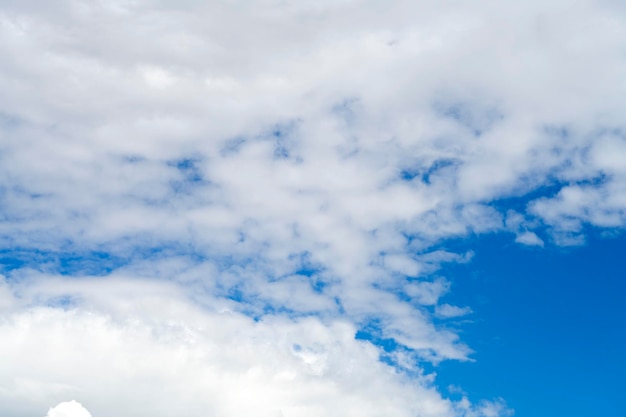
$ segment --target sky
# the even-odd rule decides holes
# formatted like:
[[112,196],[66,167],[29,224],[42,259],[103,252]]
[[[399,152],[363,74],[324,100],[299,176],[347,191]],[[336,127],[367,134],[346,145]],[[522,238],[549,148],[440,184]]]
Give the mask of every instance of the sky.
[[262,417],[393,417],[623,416],[626,409],[619,387],[626,367],[621,356],[626,315],[621,255],[626,248],[626,6],[619,0],[544,1],[264,0],[49,0],[0,0],[0,245],[0,415],[15,417],[255,416]]

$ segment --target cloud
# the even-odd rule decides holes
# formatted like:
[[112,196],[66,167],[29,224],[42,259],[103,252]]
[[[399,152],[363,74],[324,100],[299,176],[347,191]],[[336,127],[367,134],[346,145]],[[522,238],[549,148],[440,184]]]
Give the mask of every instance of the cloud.
[[[435,389],[431,375],[415,374],[411,378],[379,360],[380,350],[364,340],[355,340],[355,326],[345,320],[324,320],[314,317],[291,318],[269,314],[259,321],[228,309],[226,304],[217,300],[203,308],[191,305],[183,295],[174,293],[168,284],[115,283],[91,292],[82,292],[80,306],[32,306],[31,296],[42,297],[44,293],[55,294],[47,280],[36,290],[21,290],[23,307],[5,315],[0,327],[0,336],[5,342],[0,347],[0,364],[5,371],[0,378],[2,406],[16,417],[32,415],[32,411],[63,398],[80,397],[95,415],[135,416],[140,413],[167,417],[177,412],[190,416],[229,416],[253,413],[260,416],[341,416],[352,413],[369,417],[390,413],[400,416],[456,416],[457,406],[482,413],[468,403],[457,403],[444,398]],[[85,417],[91,415],[74,401],[52,408],[46,417]],[[110,298],[118,302],[102,302]]]
[[463,316],[472,313],[472,309],[469,307],[462,307],[454,306],[447,304],[436,305],[435,312],[438,317],[445,318],[451,318]]
[[[117,1],[81,3],[60,0],[44,5],[33,1],[5,2],[0,11],[0,203],[0,242],[7,250],[6,278],[20,297],[5,296],[0,286],[0,305],[7,314],[34,314],[38,307],[80,327],[92,305],[104,319],[132,307],[137,287],[160,286],[195,307],[215,304],[255,321],[278,315],[291,323],[310,316],[321,323],[347,323],[351,333],[376,325],[381,340],[393,339],[407,351],[416,368],[422,360],[468,359],[470,350],[455,334],[434,322],[432,312],[452,312],[441,300],[450,287],[439,268],[447,262],[467,262],[467,256],[441,249],[451,240],[507,231],[522,245],[581,244],[586,226],[617,229],[625,227],[626,189],[622,155],[626,149],[622,45],[626,37],[623,6],[609,1],[496,3],[482,0],[469,5],[397,0],[383,4],[364,1],[275,1],[229,2]],[[82,378],[31,378],[15,367],[24,387],[47,383],[50,391],[86,384]],[[104,335],[126,334],[122,324],[102,329]],[[141,299],[146,312],[159,310],[152,301]],[[19,303],[30,299],[32,312]],[[168,346],[163,357],[177,356]],[[250,323],[240,331],[255,331]]]
[[51,408],[46,416],[47,417],[91,417],[91,414],[79,403],[73,400],[72,401],[60,403],[55,407]]
[[527,231],[520,234],[516,237],[515,241],[524,245],[531,246],[544,246],[544,242],[533,232],[532,232]]

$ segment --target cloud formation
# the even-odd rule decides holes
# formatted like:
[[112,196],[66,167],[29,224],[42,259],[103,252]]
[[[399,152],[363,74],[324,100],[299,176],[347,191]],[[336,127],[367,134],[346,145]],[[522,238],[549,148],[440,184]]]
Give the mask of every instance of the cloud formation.
[[[379,352],[370,342],[354,339],[355,326],[346,320],[324,320],[314,317],[292,318],[270,315],[258,321],[229,309],[225,301],[213,300],[210,309],[193,306],[172,284],[114,281],[105,284],[84,283],[94,291],[84,295],[83,308],[48,306],[16,310],[5,315],[0,327],[2,367],[0,398],[4,407],[17,417],[32,415],[32,409],[63,398],[79,397],[88,404],[94,415],[135,416],[142,413],[157,417],[183,413],[190,416],[232,416],[252,414],[264,417],[287,416],[301,417],[321,415],[336,416],[354,415],[367,416],[491,416],[484,410],[503,407],[500,403],[486,403],[473,406],[466,399],[455,402],[443,398],[435,389],[432,377],[417,370],[409,376],[378,360]],[[38,289],[23,290],[15,302],[32,305],[32,299],[54,294],[53,288],[68,283],[48,279],[38,284]],[[90,415],[75,401],[52,408],[47,417],[86,417]]]
[[79,403],[73,400],[72,401],[66,402],[61,403],[55,407],[51,408],[46,416],[47,417],[92,417],[90,413]]
[[[440,302],[451,286],[437,271],[446,263],[471,261],[471,253],[451,253],[437,246],[447,240],[503,231],[522,245],[570,245],[585,242],[584,227],[623,228],[626,217],[626,179],[622,162],[626,157],[623,43],[626,37],[623,6],[611,1],[501,3],[485,0],[468,5],[426,1],[253,1],[249,2],[97,1],[4,2],[0,13],[0,190],[2,242],[8,265],[0,299],[7,339],[18,331],[11,319],[32,327],[47,320],[68,324],[55,331],[71,346],[82,343],[64,329],[110,320],[115,312],[141,316],[137,330],[124,321],[94,327],[96,340],[121,338],[119,359],[105,351],[86,349],[94,362],[132,363],[134,331],[147,351],[154,341],[154,365],[172,356],[198,385],[217,358],[195,369],[192,352],[151,338],[169,321],[152,322],[133,306],[137,295],[155,286],[205,311],[209,322],[216,320],[215,304],[239,318],[229,324],[242,341],[221,340],[229,352],[257,331],[273,356],[297,363],[288,347],[275,345],[265,326],[320,327],[320,337],[342,342],[321,342],[322,352],[339,343],[342,357],[356,348],[362,366],[380,374],[353,376],[374,379],[390,371],[365,354],[367,343],[349,339],[362,330],[373,340],[393,339],[399,347],[393,354],[396,365],[417,373],[420,361],[465,360],[472,350],[436,320],[472,311]],[[391,408],[394,415],[473,415],[439,397],[422,378],[409,383],[394,375],[390,385],[407,394]],[[46,400],[59,390],[86,390],[87,376],[66,369],[32,379],[16,367],[0,393],[19,395],[19,384],[45,384]],[[187,394],[194,413],[211,404],[231,416],[224,392],[200,398]],[[128,365],[115,376],[138,381],[155,373],[163,380],[174,373]],[[331,393],[338,403],[366,398],[371,387]],[[265,380],[293,371],[288,367],[259,370]],[[436,399],[411,404],[411,389]],[[245,368],[258,359],[250,346],[239,353],[250,359]],[[110,398],[101,392],[88,403],[102,404]],[[300,407],[296,390],[285,404]],[[142,298],[146,311],[158,310],[152,301]],[[271,410],[276,415],[299,415],[297,411]],[[218,343],[201,331],[203,343]],[[114,415],[133,414],[120,406]],[[228,382],[229,369],[217,372]],[[99,414],[111,414],[103,404]]]

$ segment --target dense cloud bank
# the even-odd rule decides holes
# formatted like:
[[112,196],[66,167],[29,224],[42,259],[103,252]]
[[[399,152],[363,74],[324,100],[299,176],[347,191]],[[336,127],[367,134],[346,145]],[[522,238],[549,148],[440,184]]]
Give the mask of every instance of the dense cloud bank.
[[[0,302],[4,352],[0,357],[2,406],[17,416],[35,413],[24,401],[36,393],[41,408],[73,398],[87,398],[99,415],[171,415],[184,404],[186,415],[232,416],[244,413],[269,416],[352,415],[497,416],[499,402],[475,406],[443,400],[420,370],[419,360],[467,359],[471,350],[440,322],[471,313],[471,307],[440,303],[451,284],[437,272],[444,262],[471,262],[471,253],[453,253],[437,247],[443,240],[503,231],[522,245],[570,245],[584,242],[587,225],[613,230],[624,227],[626,199],[624,8],[618,1],[497,2],[381,1],[83,1],[7,2],[0,6],[0,226],[6,277]],[[393,339],[398,347],[384,365],[370,342],[353,340],[358,329],[373,339]],[[238,385],[252,392],[250,402],[239,401]],[[170,300],[175,310],[159,308]]]
[[[263,417],[290,416],[424,416],[449,417],[461,415],[471,417],[490,416],[505,410],[502,402],[484,402],[473,406],[465,399],[454,402],[445,399],[434,389],[432,377],[417,370],[409,375],[378,361],[379,352],[371,343],[354,339],[355,327],[345,320],[321,320],[315,317],[294,319],[270,315],[259,321],[231,310],[227,302],[212,299],[212,309],[191,306],[175,285],[111,279],[108,283],[82,282],[92,290],[84,292],[83,304],[92,307],[67,309],[56,306],[21,307],[22,302],[31,306],[33,299],[64,283],[58,281],[36,284],[37,291],[24,291],[19,298],[4,292],[3,301],[10,304],[0,326],[2,367],[0,399],[4,411],[15,417],[30,416],[33,409],[69,398],[79,398],[97,415],[132,417],[142,414],[158,417],[180,414],[191,416],[239,416],[252,414]],[[77,403],[54,407],[46,417],[89,417]]]

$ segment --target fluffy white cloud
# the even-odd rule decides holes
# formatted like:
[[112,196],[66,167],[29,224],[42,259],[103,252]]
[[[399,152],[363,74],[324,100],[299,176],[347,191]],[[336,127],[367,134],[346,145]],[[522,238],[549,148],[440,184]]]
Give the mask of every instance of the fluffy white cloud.
[[[95,291],[81,291],[81,305],[54,305],[55,293],[49,282],[42,282],[37,289],[15,289],[21,294],[15,302],[23,306],[5,314],[0,325],[0,365],[3,371],[0,377],[0,397],[3,409],[16,417],[32,416],[37,409],[65,398],[81,398],[95,415],[135,416],[139,414],[164,417],[179,413],[190,417],[210,415],[220,417],[244,415],[305,417],[321,415],[336,416],[381,416],[385,415],[450,417],[460,415],[488,416],[466,401],[453,402],[443,398],[434,388],[432,375],[417,373],[410,377],[379,361],[379,350],[367,342],[354,339],[355,327],[348,321],[310,317],[291,319],[277,315],[268,315],[258,321],[230,310],[224,302],[217,300],[204,308],[194,307],[168,283],[114,282]],[[51,409],[47,417],[86,417],[91,415],[76,402],[68,402]],[[48,295],[48,306],[32,307],[32,297],[41,299]]]
[[46,416],[47,417],[92,417],[88,410],[84,408],[81,404],[73,400],[72,401],[66,402],[61,403],[55,407],[51,408]]
[[531,246],[544,246],[544,241],[538,237],[536,233],[528,231],[524,231],[526,232],[521,233],[516,237],[515,241],[524,245]]

